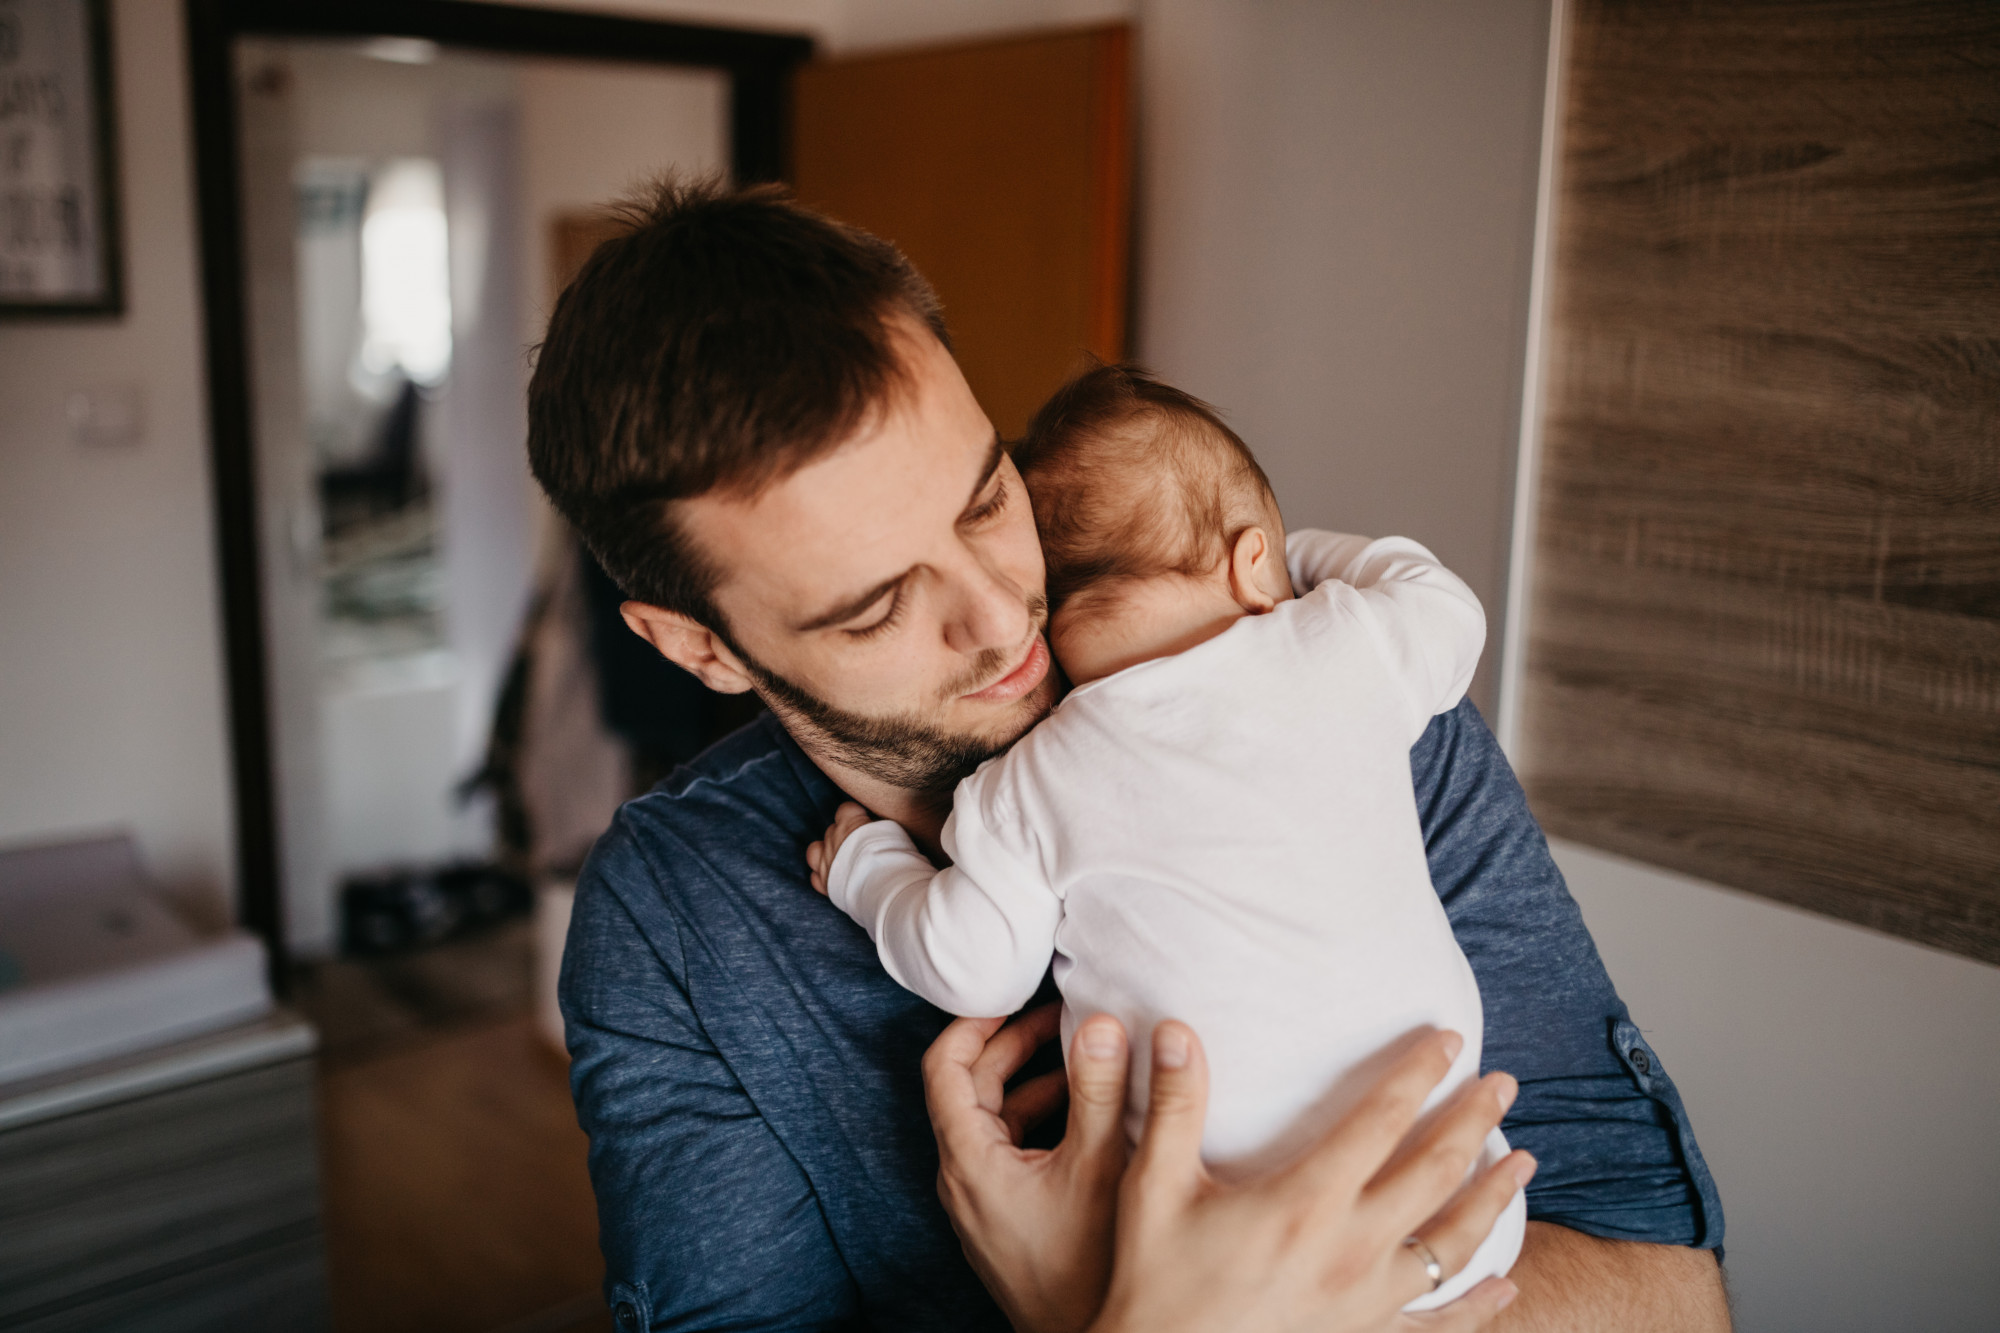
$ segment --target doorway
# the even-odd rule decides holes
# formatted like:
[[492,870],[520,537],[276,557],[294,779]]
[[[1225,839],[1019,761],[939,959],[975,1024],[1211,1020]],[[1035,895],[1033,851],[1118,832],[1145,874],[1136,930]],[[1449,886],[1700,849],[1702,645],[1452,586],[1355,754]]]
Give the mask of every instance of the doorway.
[[[338,1327],[602,1327],[594,1216],[561,1059],[529,1016],[532,936],[518,917],[452,939],[452,917],[502,916],[524,886],[494,872],[507,812],[467,782],[510,699],[516,646],[563,614],[587,626],[607,594],[579,559],[529,481],[522,449],[527,356],[561,287],[616,224],[603,206],[662,169],[810,183],[807,201],[899,242],[933,274],[988,412],[1011,434],[1083,353],[1123,354],[1129,157],[1125,29],[1094,29],[823,64],[793,93],[807,39],[435,0],[317,5],[191,0],[219,537],[232,690],[243,911],[321,1030],[321,1124],[335,1321]],[[931,106],[928,134],[870,106],[898,90]],[[378,936],[354,903],[401,894],[402,914]],[[564,671],[535,669],[545,683],[582,680],[573,651]],[[586,701],[573,714],[587,728],[609,710]],[[579,822],[583,850],[604,823]],[[403,948],[429,930],[441,944]]]

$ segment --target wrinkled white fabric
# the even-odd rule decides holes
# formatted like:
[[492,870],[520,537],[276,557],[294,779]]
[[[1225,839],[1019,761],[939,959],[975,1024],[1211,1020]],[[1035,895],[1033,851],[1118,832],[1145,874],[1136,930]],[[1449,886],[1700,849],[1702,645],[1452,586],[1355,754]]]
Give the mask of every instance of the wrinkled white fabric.
[[[872,822],[846,840],[828,876],[831,900],[866,928],[895,980],[953,1014],[1011,1014],[1032,996],[1051,960],[1064,1000],[1064,1050],[1080,1019],[1104,1011],[1120,1018],[1141,1053],[1157,1020],[1178,1017],[1199,1033],[1212,1070],[1204,1156],[1222,1174],[1257,1172],[1287,1162],[1349,1109],[1411,1033],[1428,1025],[1460,1031],[1467,1043],[1432,1103],[1478,1074],[1482,1018],[1478,988],[1430,882],[1408,753],[1431,719],[1462,699],[1484,643],[1484,617],[1476,597],[1417,542],[1299,531],[1286,544],[1294,585],[1310,591],[1183,653],[1142,663],[1072,691],[1042,724],[960,784],[942,839],[952,867],[938,872],[893,822]],[[1526,1214],[1519,1195],[1469,1267],[1413,1309],[1438,1304],[1513,1263]],[[1145,1114],[1147,1061],[1135,1059],[1127,1128],[1136,1136]],[[1508,1151],[1495,1130],[1482,1165]]]

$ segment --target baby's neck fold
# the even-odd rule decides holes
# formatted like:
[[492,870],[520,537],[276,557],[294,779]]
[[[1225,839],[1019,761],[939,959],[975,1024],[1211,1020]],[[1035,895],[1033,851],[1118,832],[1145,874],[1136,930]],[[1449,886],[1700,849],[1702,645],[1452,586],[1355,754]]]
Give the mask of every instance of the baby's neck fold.
[[1173,577],[1137,581],[1100,596],[1086,595],[1061,610],[1051,627],[1051,645],[1072,684],[1080,686],[1141,663],[1182,653],[1223,633],[1247,612],[1214,580]]

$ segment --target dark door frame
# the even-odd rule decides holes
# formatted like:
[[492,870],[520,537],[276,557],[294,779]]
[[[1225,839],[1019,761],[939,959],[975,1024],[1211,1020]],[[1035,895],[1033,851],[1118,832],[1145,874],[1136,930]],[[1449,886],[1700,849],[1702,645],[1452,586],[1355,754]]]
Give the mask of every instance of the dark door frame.
[[232,758],[239,921],[268,945],[274,987],[283,990],[287,963],[259,551],[243,238],[232,42],[238,36],[353,37],[391,36],[429,39],[443,46],[506,53],[660,63],[723,70],[731,81],[731,163],[738,182],[782,179],[787,176],[791,74],[814,50],[809,36],[450,0],[186,0],[214,503]]

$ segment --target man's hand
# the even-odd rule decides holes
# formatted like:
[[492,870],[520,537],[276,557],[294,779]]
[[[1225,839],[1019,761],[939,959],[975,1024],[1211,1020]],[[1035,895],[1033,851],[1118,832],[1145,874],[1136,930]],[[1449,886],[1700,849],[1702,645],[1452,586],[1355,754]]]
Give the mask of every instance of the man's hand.
[[1145,1133],[1121,1188],[1114,1281],[1095,1333],[1207,1333],[1219,1329],[1360,1333],[1415,1328],[1463,1333],[1485,1326],[1516,1294],[1512,1283],[1492,1277],[1447,1307],[1409,1317],[1399,1309],[1431,1288],[1422,1263],[1402,1240],[1414,1234],[1437,1256],[1447,1276],[1463,1267],[1535,1167],[1530,1155],[1516,1151],[1461,1190],[1467,1169],[1514,1097],[1515,1083],[1502,1073],[1468,1084],[1422,1128],[1411,1132],[1425,1098],[1447,1072],[1462,1041],[1455,1033],[1432,1033],[1414,1042],[1362,1102],[1296,1164],[1274,1175],[1242,1184],[1217,1183],[1202,1167],[1199,1155],[1206,1105],[1207,1071],[1200,1045],[1186,1025],[1167,1021],[1155,1029],[1151,1096]]
[[[1109,1277],[1117,1191],[1128,1153],[1122,1121],[1128,1058],[1124,1031],[1115,1019],[1100,1015],[1079,1026],[1065,1072],[1049,1072],[1007,1093],[1003,1085],[1060,1028],[1059,1004],[1027,1012],[1002,1028],[1000,1019],[960,1019],[949,1025],[926,1054],[923,1065],[927,1101],[940,1150],[939,1193],[968,1259],[1018,1333],[1073,1333],[1087,1327],[1102,1303]],[[1020,1148],[1025,1132],[1060,1106],[1067,1090],[1069,1113],[1065,1136],[1054,1150]]]
[[828,894],[828,879],[832,865],[842,844],[849,835],[873,819],[869,812],[857,802],[847,801],[839,806],[823,840],[812,843],[807,849],[806,857],[811,873],[812,888],[824,897]]
[[[1491,1278],[1448,1307],[1414,1316],[1398,1312],[1427,1286],[1422,1265],[1400,1240],[1417,1232],[1451,1272],[1462,1266],[1533,1168],[1532,1158],[1517,1151],[1461,1192],[1465,1170],[1511,1099],[1513,1082],[1499,1074],[1470,1085],[1413,1137],[1408,1134],[1425,1096],[1449,1067],[1456,1036],[1437,1033],[1415,1043],[1367,1100],[1291,1171],[1246,1186],[1210,1181],[1198,1160],[1208,1076],[1198,1043],[1184,1024],[1164,1023],[1157,1033],[1148,1132],[1128,1173],[1122,1115],[1128,1057],[1121,1027],[1102,1014],[1079,1027],[1070,1060],[1069,1132],[1054,1151],[1023,1150],[1021,1135],[1061,1102],[1063,1075],[1052,1072],[1006,1094],[1004,1082],[1057,1027],[1058,1011],[1049,1006],[1001,1028],[999,1019],[961,1019],[949,1026],[925,1056],[926,1090],[940,1151],[939,1193],[973,1267],[1017,1330],[1029,1333],[1090,1328],[1102,1333],[1312,1328],[1322,1333],[1466,1333],[1484,1326],[1515,1294],[1510,1282]],[[1116,1272],[1111,1272],[1114,1218],[1118,1243]]]

